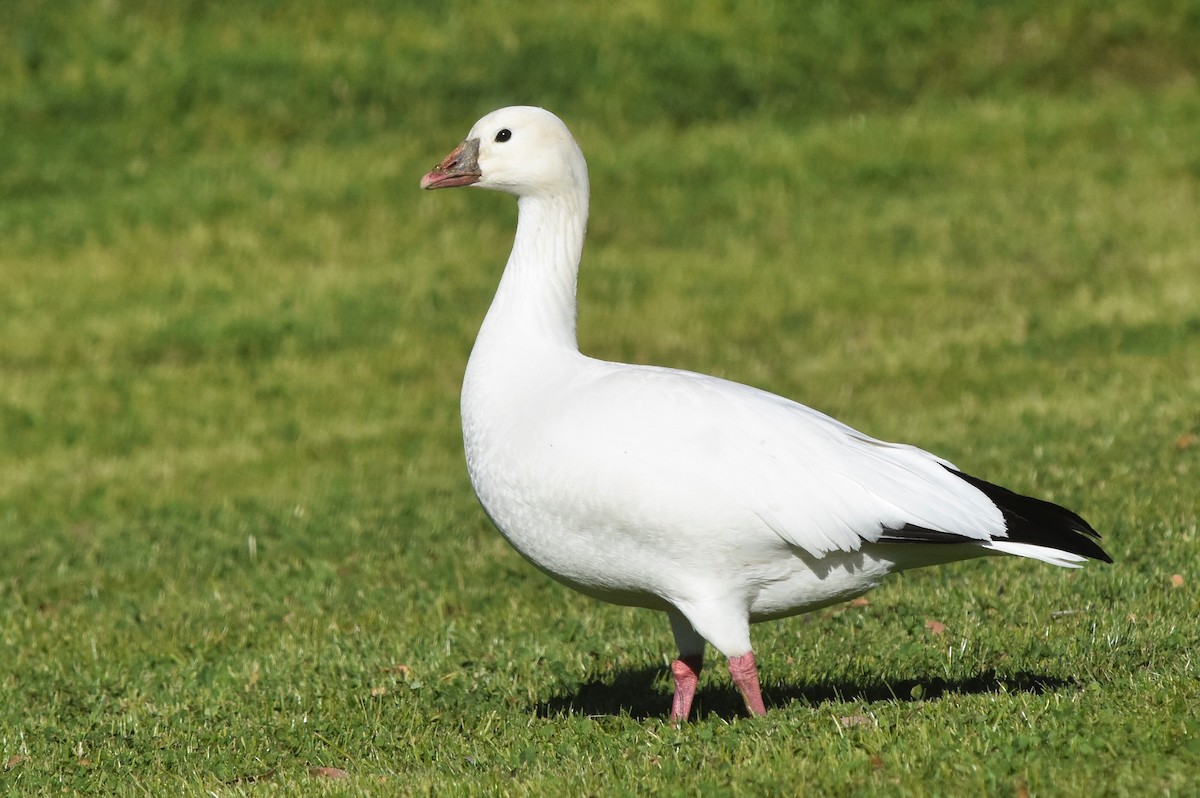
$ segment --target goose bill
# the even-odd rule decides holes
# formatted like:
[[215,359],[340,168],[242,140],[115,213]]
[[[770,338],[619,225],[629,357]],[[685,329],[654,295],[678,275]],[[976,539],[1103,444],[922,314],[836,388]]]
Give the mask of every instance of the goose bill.
[[448,188],[474,184],[480,180],[481,174],[478,164],[479,139],[468,139],[461,144],[421,180],[420,187],[424,189]]

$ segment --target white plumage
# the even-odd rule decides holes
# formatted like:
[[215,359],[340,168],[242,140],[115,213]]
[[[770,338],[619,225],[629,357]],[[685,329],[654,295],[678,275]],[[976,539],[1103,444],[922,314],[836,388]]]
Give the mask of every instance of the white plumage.
[[750,622],[796,614],[860,595],[896,570],[1003,552],[1073,568],[1088,556],[1109,561],[1090,526],[1067,509],[1016,494],[960,473],[951,463],[914,447],[878,441],[810,408],[751,387],[692,372],[595,360],[579,353],[575,333],[575,288],[588,211],[588,185],[585,159],[562,121],[542,108],[512,107],[493,112],[477,122],[464,142],[420,182],[424,188],[476,185],[516,194],[520,216],[512,253],[471,355],[463,385],[462,416],[468,470],[481,504],[503,534],[524,557],[552,577],[595,598],[667,611],[681,656],[671,667],[677,684],[672,718],[687,717],[706,640],[730,659],[730,670],[752,713],[764,712],[748,631]]

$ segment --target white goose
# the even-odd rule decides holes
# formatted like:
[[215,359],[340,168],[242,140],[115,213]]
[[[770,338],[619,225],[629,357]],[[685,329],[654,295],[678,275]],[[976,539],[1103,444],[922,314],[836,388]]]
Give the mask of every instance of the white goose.
[[750,623],[797,614],[859,596],[894,571],[992,554],[1012,554],[1072,568],[1089,557],[1112,562],[1095,541],[1100,537],[1079,515],[1056,505],[1017,494],[964,474],[942,459],[914,447],[878,441],[808,407],[751,387],[687,371],[600,361],[579,353],[576,336],[576,283],[588,212],[589,192],[585,158],[561,119],[538,107],[509,107],[490,113],[475,124],[466,140],[420,181],[424,189],[474,185],[517,195],[519,214],[514,246],[468,362],[461,395],[466,464],[479,501],[502,534],[531,563],[562,583],[600,600],[666,611],[680,655],[671,666],[675,687],[671,720],[687,719],[701,669],[705,640],[727,657],[731,675],[751,714],[765,714],[749,631]]

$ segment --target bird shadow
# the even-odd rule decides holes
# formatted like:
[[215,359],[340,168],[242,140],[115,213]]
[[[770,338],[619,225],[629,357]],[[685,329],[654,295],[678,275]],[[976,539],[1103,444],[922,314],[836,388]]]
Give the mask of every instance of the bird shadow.
[[[948,695],[968,695],[1010,693],[1042,694],[1075,685],[1073,680],[1026,671],[1000,674],[990,669],[963,679],[906,679],[891,681],[848,681],[764,687],[763,694],[768,710],[798,703],[814,706],[831,701],[843,702],[920,701],[936,700]],[[620,672],[613,678],[585,683],[568,693],[538,702],[533,708],[537,716],[546,718],[573,715],[596,717],[625,715],[638,720],[666,716],[670,709],[671,694],[658,686],[667,672],[664,668],[647,667]],[[747,714],[741,696],[730,686],[707,689],[697,694],[693,718],[715,717],[727,720]]]

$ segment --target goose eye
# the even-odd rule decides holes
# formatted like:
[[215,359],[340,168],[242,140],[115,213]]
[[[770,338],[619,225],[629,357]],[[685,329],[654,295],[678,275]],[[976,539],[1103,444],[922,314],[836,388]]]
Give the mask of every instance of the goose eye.
[[512,136],[512,132],[508,129],[502,129],[496,133],[495,137],[495,141],[501,143],[508,141]]

